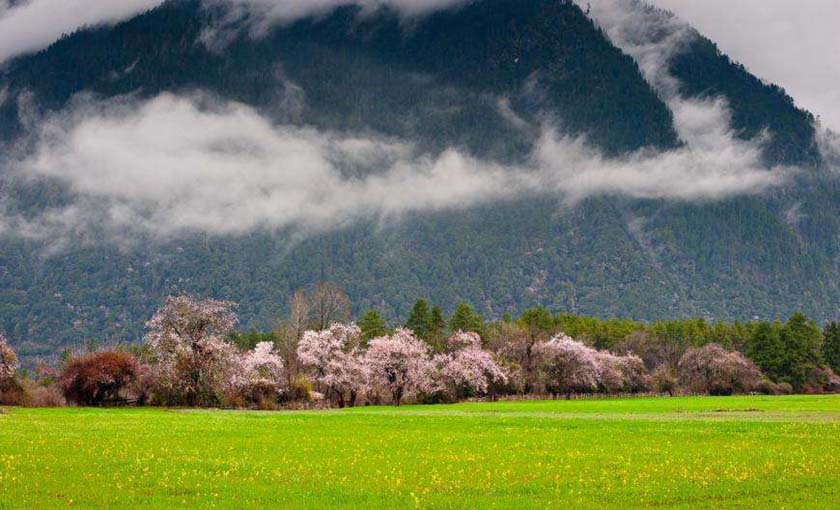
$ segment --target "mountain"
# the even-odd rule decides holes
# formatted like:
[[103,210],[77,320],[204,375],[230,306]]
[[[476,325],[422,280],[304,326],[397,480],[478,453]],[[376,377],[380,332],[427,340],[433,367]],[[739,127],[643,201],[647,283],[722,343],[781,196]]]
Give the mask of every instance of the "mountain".
[[[67,211],[80,192],[60,179],[19,179],[13,168],[44,143],[43,126],[64,125],[80,108],[96,104],[142,104],[166,94],[189,98],[199,105],[234,102],[295,133],[330,133],[331,137],[384,139],[432,159],[453,150],[485,163],[530,169],[537,154],[546,159],[547,132],[586,145],[580,154],[606,165],[657,164],[669,153],[689,158],[698,150],[679,104],[714,113],[713,101],[724,100],[732,146],[758,150],[768,176],[782,166],[790,177],[770,189],[674,198],[665,193],[588,192],[573,200],[549,190],[472,201],[463,206],[413,208],[392,222],[375,215],[336,219],[328,228],[298,229],[289,225],[236,232],[188,229],[169,236],[133,234],[134,242],[117,242],[102,233],[72,237],[56,249],[46,238],[0,228],[0,325],[25,357],[53,355],[63,346],[91,339],[138,339],[147,318],[167,294],[190,292],[238,301],[243,327],[268,328],[294,289],[327,279],[346,288],[357,312],[376,307],[391,318],[402,317],[419,296],[451,308],[466,300],[490,318],[540,303],[556,311],[651,320],[691,316],[719,319],[776,318],[800,309],[821,320],[837,314],[840,189],[821,158],[813,116],[797,107],[781,88],[759,80],[693,31],[661,70],[679,83],[678,99],[669,97],[639,64],[639,57],[610,37],[611,32],[577,4],[562,0],[480,0],[410,18],[390,7],[371,11],[348,5],[301,18],[268,23],[218,2],[173,1],[120,24],[79,30],[38,53],[15,58],[0,71],[0,135],[6,148],[5,179],[0,180],[5,214],[30,219],[48,212]],[[663,22],[642,34],[641,42],[663,38],[673,17],[630,0],[625,5]],[[341,162],[342,172],[361,179],[377,173],[377,167]],[[581,175],[573,173],[560,179],[562,187]]]

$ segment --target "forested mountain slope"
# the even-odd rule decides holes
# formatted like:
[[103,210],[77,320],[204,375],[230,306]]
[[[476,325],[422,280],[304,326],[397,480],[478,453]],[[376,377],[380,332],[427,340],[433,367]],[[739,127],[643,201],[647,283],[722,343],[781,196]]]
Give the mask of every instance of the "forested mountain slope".
[[[837,266],[840,190],[822,167],[812,115],[797,108],[781,89],[761,82],[698,35],[669,61],[669,72],[679,81],[682,100],[726,99],[733,132],[745,141],[767,132],[761,154],[770,165],[797,166],[794,177],[769,191],[692,200],[593,192],[571,203],[549,190],[456,207],[414,210],[393,222],[367,217],[302,234],[293,228],[258,228],[243,234],[186,231],[162,239],[150,233],[128,244],[95,237],[54,247],[46,239],[0,230],[0,324],[24,355],[50,355],[60,346],[89,339],[136,339],[164,295],[187,292],[237,300],[246,326],[265,327],[280,313],[291,290],[327,279],[347,288],[357,310],[377,308],[389,316],[403,315],[418,296],[451,307],[466,300],[490,317],[540,303],[556,311],[650,319],[701,316],[713,318],[773,318],[800,309],[818,318],[835,317],[840,292]],[[675,122],[673,107],[637,65],[578,4],[556,0],[483,0],[407,20],[388,8],[369,13],[350,6],[272,26],[259,34],[221,5],[177,0],[116,26],[86,29],[61,39],[43,51],[8,62],[0,75],[0,129],[11,165],[34,141],[29,135],[49,119],[90,101],[143,101],[167,93],[199,98],[198,103],[233,101],[246,104],[279,125],[350,135],[362,134],[410,142],[414,150],[434,156],[453,148],[477,158],[507,165],[528,165],[545,140],[546,127],[584,142],[606,160],[641,158],[640,153],[678,151],[687,143]],[[60,184],[2,179],[4,211],[29,217],[72,201],[73,193]],[[350,165],[342,171],[365,174],[377,169]]]

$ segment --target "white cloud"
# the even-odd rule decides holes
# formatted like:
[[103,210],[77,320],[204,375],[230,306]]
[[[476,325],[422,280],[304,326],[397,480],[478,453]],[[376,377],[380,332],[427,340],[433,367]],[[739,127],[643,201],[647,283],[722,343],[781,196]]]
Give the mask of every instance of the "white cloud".
[[[499,167],[485,166],[452,150],[434,158],[415,155],[411,145],[382,139],[359,139],[286,126],[276,127],[252,109],[235,103],[202,110],[193,99],[166,94],[139,105],[111,105],[105,108],[87,106],[43,123],[38,150],[18,166],[18,171],[29,178],[52,178],[65,182],[77,197],[81,209],[104,209],[105,214],[91,214],[98,222],[104,218],[114,229],[141,228],[165,235],[185,229],[222,233],[239,233],[262,227],[324,228],[343,224],[361,215],[374,214],[388,217],[409,211],[468,206],[485,197],[509,194],[498,186],[508,179]],[[378,169],[366,177],[359,177],[352,167]],[[65,210],[51,221],[61,224],[69,218]]]
[[[663,153],[639,152],[616,160],[604,157],[582,139],[569,139],[545,127],[529,164],[510,168],[449,149],[438,155],[419,154],[410,143],[385,139],[355,137],[287,126],[276,126],[252,109],[236,103],[206,108],[207,101],[165,94],[144,103],[80,103],[73,112],[42,121],[36,152],[15,165],[14,176],[27,179],[53,179],[64,183],[76,198],[70,206],[49,210],[36,220],[6,219],[20,234],[56,238],[102,228],[113,236],[133,231],[166,237],[185,230],[234,235],[256,229],[291,229],[300,233],[339,227],[361,218],[394,219],[412,212],[467,208],[475,204],[548,193],[569,204],[593,195],[615,194],[633,197],[701,200],[762,191],[785,181],[784,169],[768,170],[760,166],[758,148],[751,144],[736,146],[697,145]],[[711,107],[697,117],[712,125],[720,119],[704,117]]]
[[127,19],[161,4],[163,0],[31,0],[12,6],[5,0],[0,0],[0,58],[0,63],[18,55],[43,49],[66,33],[71,33],[84,26],[108,24]]

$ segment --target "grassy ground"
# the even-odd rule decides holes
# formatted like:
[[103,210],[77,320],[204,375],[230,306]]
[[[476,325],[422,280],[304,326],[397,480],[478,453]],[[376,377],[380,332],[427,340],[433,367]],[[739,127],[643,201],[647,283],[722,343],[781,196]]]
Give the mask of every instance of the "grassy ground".
[[783,397],[691,398],[500,403],[398,408],[359,408],[345,411],[272,413],[138,409],[108,410],[70,409],[42,410],[11,409],[0,415],[0,509],[96,508],[361,509],[533,509],[562,508],[587,509],[840,509],[840,397]]

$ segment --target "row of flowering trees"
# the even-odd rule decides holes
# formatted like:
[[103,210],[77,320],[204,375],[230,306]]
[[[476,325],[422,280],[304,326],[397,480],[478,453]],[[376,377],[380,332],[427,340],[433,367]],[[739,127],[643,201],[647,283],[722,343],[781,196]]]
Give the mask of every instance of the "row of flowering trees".
[[378,402],[385,396],[395,405],[399,405],[404,399],[446,393],[453,395],[495,395],[496,391],[508,383],[507,373],[491,354],[481,348],[481,338],[475,333],[456,332],[447,342],[447,352],[434,354],[426,343],[420,340],[409,329],[398,329],[392,334],[374,338],[365,346],[361,343],[362,332],[356,325],[345,325],[336,323],[326,330],[305,332],[299,346],[297,354],[302,365],[309,370],[316,386],[333,399],[339,407],[355,404],[359,395],[364,393],[369,401]]
[[[181,406],[273,407],[280,402],[315,397],[341,407],[367,403],[441,402],[471,397],[495,397],[501,394],[546,393],[554,397],[585,393],[635,393],[648,391],[673,392],[678,388],[697,393],[725,394],[755,391],[763,381],[761,371],[742,355],[712,344],[686,351],[675,366],[649,372],[641,358],[631,353],[620,355],[588,346],[562,333],[541,340],[522,337],[495,348],[483,344],[480,334],[457,330],[434,348],[405,327],[368,338],[357,325],[335,322],[320,328],[302,331],[291,352],[270,341],[257,342],[253,348],[242,350],[230,341],[237,321],[233,303],[184,297],[171,297],[146,325],[145,348],[138,356],[124,351],[104,351],[69,359],[55,379],[67,399],[80,405],[99,405],[122,401]],[[0,335],[0,391],[14,381],[18,358]],[[291,378],[292,368],[300,374]]]

